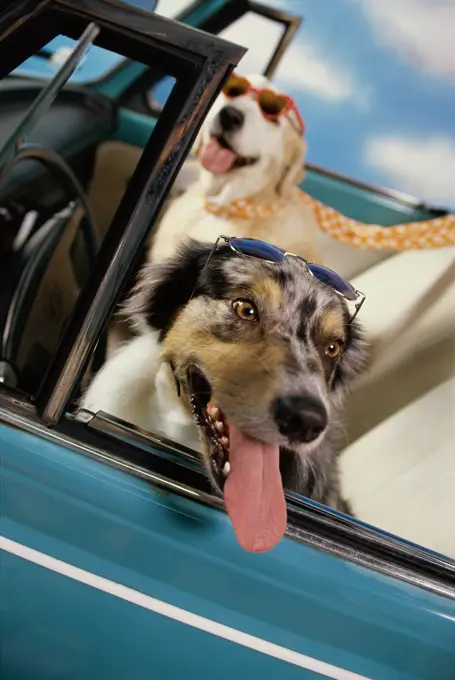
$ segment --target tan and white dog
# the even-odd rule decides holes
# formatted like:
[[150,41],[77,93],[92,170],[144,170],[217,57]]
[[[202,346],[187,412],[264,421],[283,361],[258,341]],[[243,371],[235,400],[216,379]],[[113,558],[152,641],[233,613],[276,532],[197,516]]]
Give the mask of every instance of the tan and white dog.
[[[198,157],[200,169],[199,180],[182,194],[171,202],[160,221],[149,250],[148,258],[149,262],[160,262],[174,255],[178,244],[186,237],[212,242],[221,234],[257,238],[270,242],[312,261],[322,262],[316,244],[318,228],[311,208],[303,204],[299,198],[297,187],[304,175],[304,163],[307,145],[304,136],[304,125],[292,100],[276,90],[266,78],[257,75],[244,78],[233,75],[211,109],[195,142],[194,151]],[[242,89],[235,88],[240,81]]]

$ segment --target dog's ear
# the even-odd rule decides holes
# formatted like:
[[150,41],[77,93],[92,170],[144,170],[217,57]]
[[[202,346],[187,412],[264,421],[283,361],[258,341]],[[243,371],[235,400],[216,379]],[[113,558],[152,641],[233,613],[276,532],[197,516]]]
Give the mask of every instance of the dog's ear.
[[161,264],[148,264],[140,272],[137,283],[130,297],[122,307],[121,315],[125,317],[137,331],[142,332],[148,329],[156,329],[165,334],[180,309],[189,302],[193,292],[198,284],[201,273],[213,248],[213,244],[207,244],[192,240],[188,240],[180,246],[175,256]]
[[285,140],[285,168],[278,183],[277,189],[277,193],[283,197],[286,198],[295,186],[296,187],[303,179],[305,174],[304,165],[307,147],[306,140],[302,137],[297,135],[294,130],[289,130]]

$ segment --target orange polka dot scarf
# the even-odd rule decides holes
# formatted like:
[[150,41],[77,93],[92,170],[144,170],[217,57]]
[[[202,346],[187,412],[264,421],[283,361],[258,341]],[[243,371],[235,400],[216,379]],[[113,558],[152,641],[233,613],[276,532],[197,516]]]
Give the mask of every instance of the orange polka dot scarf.
[[[446,246],[455,245],[455,214],[448,215],[429,220],[399,224],[386,227],[374,224],[366,224],[347,217],[333,208],[324,204],[299,189],[299,200],[312,208],[320,229],[336,239],[359,249],[377,249],[397,251],[441,248]],[[245,199],[236,201],[224,206],[220,206],[209,200],[205,204],[205,209],[212,214],[223,216],[233,219],[247,219],[255,217],[267,217],[272,215],[285,204],[279,202],[271,203],[255,204],[252,200]]]

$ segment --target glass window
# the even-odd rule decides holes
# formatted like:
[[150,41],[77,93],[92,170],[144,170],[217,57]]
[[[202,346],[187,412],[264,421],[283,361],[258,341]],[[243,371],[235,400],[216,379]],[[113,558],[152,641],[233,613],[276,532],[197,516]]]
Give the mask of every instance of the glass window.
[[[26,60],[13,74],[35,78],[49,78],[53,76],[74,46],[75,41],[61,34],[51,41],[37,54]],[[96,81],[102,78],[123,61],[123,56],[105,49],[93,46],[70,79],[71,83],[86,83]],[[124,0],[128,3],[142,9],[153,11],[156,4],[156,0]]]
[[[224,29],[219,35],[229,41],[248,47],[248,51],[242,59],[239,65],[239,70],[244,73],[263,73],[265,70],[281,39],[285,29],[283,24],[269,19],[252,12],[248,12]],[[260,39],[252,38],[252,36],[260,36]]]
[[[156,8],[156,12],[161,15],[167,17],[171,18],[175,17],[192,4],[193,4],[192,0],[159,0]],[[137,4],[142,6],[146,5],[148,0],[135,0],[135,4]]]
[[[32,56],[12,73],[26,77],[49,79],[54,75],[74,46],[76,41],[61,35],[53,39],[37,54]],[[124,59],[121,55],[93,45],[69,80],[75,84],[99,80]]]
[[161,107],[163,107],[172,90],[174,85],[176,81],[172,76],[167,75],[160,80],[156,83],[148,94],[148,101],[151,111],[153,111],[155,107],[155,104],[157,104]]

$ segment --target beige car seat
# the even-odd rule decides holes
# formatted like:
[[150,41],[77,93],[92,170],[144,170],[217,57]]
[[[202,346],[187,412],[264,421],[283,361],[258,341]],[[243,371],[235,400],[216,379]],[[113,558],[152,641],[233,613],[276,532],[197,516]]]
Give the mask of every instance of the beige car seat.
[[365,328],[371,352],[371,364],[368,371],[359,380],[346,406],[348,440],[352,442],[371,428],[417,397],[455,374],[455,246],[438,250],[417,251],[402,253],[376,265],[353,280],[354,285],[366,295],[367,299],[361,311],[360,318]]
[[387,531],[451,557],[455,559],[455,520],[454,503],[455,475],[455,376],[452,376],[390,417],[361,437],[344,451],[340,458],[342,487],[345,497],[349,499],[358,518]]

